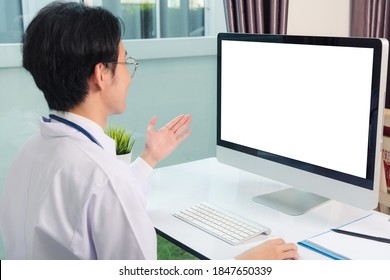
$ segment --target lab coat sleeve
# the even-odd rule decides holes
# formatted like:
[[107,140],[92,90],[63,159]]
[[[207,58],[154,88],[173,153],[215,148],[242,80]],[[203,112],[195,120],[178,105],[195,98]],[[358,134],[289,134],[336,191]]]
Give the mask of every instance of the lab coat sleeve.
[[104,183],[104,187],[93,196],[88,215],[92,222],[92,238],[94,241],[95,250],[97,259],[156,259],[157,250],[155,230],[146,212],[144,194],[139,191],[139,181],[135,180],[132,176],[120,176]]
[[143,174],[145,177],[149,177],[152,173],[153,169],[147,162],[140,157],[138,157],[130,166],[135,169],[136,169],[139,174]]
[[149,178],[152,173],[153,169],[149,164],[140,157],[138,157],[130,166],[130,170],[131,176],[139,181],[139,185],[142,186],[144,194],[148,194],[150,192],[151,188],[151,187],[149,183]]

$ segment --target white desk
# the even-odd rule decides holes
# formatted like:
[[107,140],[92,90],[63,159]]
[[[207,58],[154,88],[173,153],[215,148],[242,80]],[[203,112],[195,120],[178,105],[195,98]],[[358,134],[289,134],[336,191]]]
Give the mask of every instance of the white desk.
[[[188,163],[156,169],[151,178],[153,188],[148,205],[148,212],[156,229],[172,241],[202,258],[215,259],[230,259],[244,251],[270,238],[282,237],[288,242],[297,242],[323,232],[331,228],[340,226],[367,215],[369,212],[334,201],[329,201],[300,216],[290,216],[252,201],[252,197],[285,188],[285,186],[244,171],[219,163],[214,157]],[[172,216],[173,213],[195,204],[206,201],[267,226],[271,228],[272,232],[270,236],[259,236],[248,241],[242,245],[232,246]],[[327,258],[303,247],[299,246],[299,252],[301,259],[325,259]]]

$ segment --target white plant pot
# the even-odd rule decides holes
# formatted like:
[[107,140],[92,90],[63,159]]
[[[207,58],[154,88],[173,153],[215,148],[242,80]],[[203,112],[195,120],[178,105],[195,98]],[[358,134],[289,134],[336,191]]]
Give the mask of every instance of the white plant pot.
[[127,164],[130,165],[132,160],[132,152],[129,152],[131,153],[121,155],[117,155],[117,158],[121,160]]

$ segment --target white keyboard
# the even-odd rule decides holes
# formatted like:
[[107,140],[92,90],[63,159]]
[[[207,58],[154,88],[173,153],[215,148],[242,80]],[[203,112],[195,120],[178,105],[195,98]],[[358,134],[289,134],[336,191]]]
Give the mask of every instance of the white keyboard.
[[172,214],[176,217],[190,224],[195,226],[208,233],[232,245],[236,245],[255,236],[262,234],[270,234],[271,230],[269,228],[229,212],[216,206],[204,202]]

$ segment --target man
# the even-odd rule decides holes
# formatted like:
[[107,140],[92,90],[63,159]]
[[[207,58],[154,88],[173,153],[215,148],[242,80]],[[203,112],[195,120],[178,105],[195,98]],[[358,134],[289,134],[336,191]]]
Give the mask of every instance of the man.
[[[88,7],[81,4],[55,2],[42,9],[27,28],[23,42],[23,66],[31,73],[37,86],[43,93],[51,111],[50,118],[42,118],[40,132],[29,140],[20,151],[9,171],[2,196],[0,222],[7,258],[12,259],[156,259],[156,234],[146,212],[146,193],[148,189],[148,178],[154,166],[173,151],[190,133],[191,115],[180,115],[158,131],[154,129],[156,118],[152,118],[147,127],[145,149],[130,167],[115,158],[115,142],[103,133],[108,116],[125,112],[128,89],[137,64],[134,58],[128,57],[121,40],[121,26],[119,20],[105,9]],[[236,258],[297,258],[296,246],[278,239],[267,242]]]

